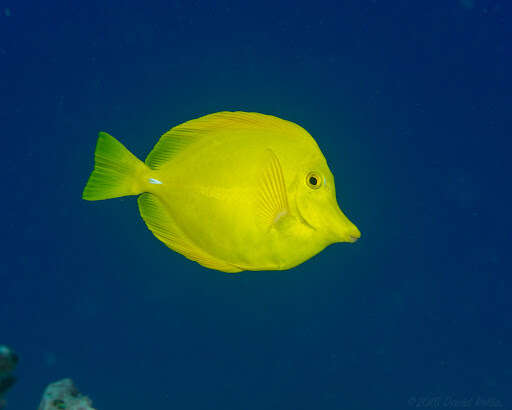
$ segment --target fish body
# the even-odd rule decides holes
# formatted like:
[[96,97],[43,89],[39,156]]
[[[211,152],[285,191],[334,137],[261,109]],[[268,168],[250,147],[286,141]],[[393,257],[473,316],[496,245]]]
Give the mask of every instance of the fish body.
[[223,112],[209,115],[178,125],[162,136],[143,164],[107,133],[100,133],[95,156],[96,164],[83,194],[84,199],[95,200],[127,195],[140,195],[138,201],[140,212],[148,227],[167,246],[206,267],[227,272],[238,272],[244,270],[279,270],[291,268],[310,258],[333,242],[354,242],[360,235],[358,229],[341,212],[336,201],[334,178],[319,147],[309,133],[297,124],[268,115],[240,112]]

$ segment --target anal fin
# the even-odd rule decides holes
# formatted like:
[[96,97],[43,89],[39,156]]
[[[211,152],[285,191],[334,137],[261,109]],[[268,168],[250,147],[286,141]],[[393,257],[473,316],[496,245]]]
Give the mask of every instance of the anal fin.
[[138,201],[139,209],[142,217],[148,227],[156,237],[173,250],[177,252],[207,268],[213,269],[225,272],[233,273],[242,271],[238,267],[220,260],[210,255],[195,245],[183,235],[170,216],[168,211],[162,201],[156,196],[150,193],[145,193],[139,196]]

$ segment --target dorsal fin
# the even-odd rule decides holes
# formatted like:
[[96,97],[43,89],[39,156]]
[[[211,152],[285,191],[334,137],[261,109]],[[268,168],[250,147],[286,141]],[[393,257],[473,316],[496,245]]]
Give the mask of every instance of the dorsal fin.
[[185,129],[178,130],[178,126],[173,128],[164,134],[163,134],[146,159],[145,162],[147,166],[154,170],[160,169],[162,165],[168,162],[173,156],[193,143],[200,137],[198,134],[189,132]]
[[287,130],[302,136],[310,137],[308,133],[301,127],[294,123],[274,116],[251,112],[244,112],[240,111],[234,112],[225,111],[204,116],[178,125],[162,135],[160,139],[148,156],[145,162],[149,167],[156,170],[166,163],[176,154],[200,139],[210,136],[211,137],[220,130],[231,129],[241,129],[254,128],[272,130]]

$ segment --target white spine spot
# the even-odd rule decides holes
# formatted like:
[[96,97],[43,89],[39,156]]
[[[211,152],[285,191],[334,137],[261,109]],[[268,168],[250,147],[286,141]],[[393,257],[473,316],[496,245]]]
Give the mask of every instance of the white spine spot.
[[149,182],[152,184],[162,184],[162,182],[158,180],[153,178],[149,178]]

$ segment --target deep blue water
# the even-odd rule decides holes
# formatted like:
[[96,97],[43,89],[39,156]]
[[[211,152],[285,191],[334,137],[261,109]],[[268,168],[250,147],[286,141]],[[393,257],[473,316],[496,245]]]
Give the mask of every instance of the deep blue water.
[[[508,1],[478,0],[401,1],[367,0],[333,1],[148,1],[2,2],[0,12],[0,118],[2,141],[2,238],[0,274],[0,341],[19,352],[18,381],[8,395],[8,410],[34,410],[47,383],[70,376],[99,410],[182,409],[333,409],[488,408],[512,409],[511,195],[512,7]],[[250,272],[234,275],[208,270],[167,249],[144,226],[134,197],[91,203],[80,198],[91,169],[97,131],[108,131],[143,159],[163,132],[182,122],[211,112],[240,109],[276,115],[302,125],[317,139],[335,176],[340,206],[363,233],[358,244],[336,244],[293,270],[278,272]]]

